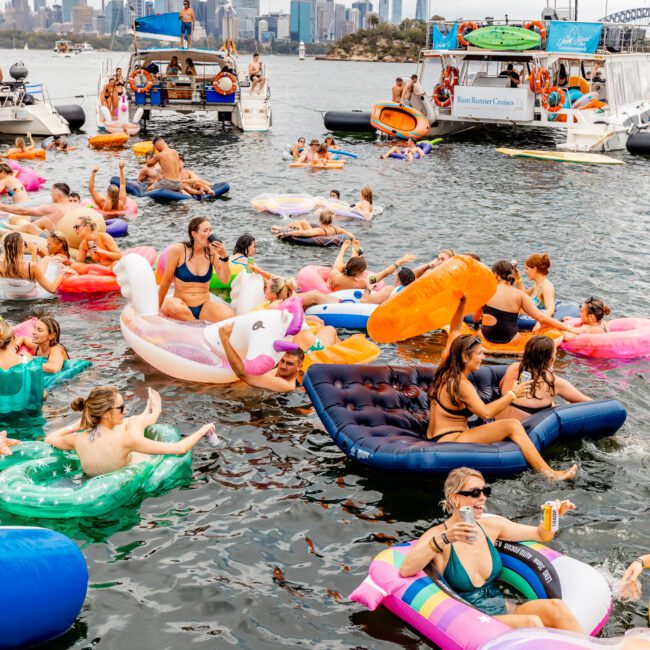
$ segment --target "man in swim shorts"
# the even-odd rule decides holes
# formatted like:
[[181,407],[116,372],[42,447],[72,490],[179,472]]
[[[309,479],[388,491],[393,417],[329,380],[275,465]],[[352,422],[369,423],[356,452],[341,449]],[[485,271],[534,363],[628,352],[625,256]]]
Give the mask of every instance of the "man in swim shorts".
[[414,87],[418,80],[418,76],[414,74],[406,84],[404,84],[401,96],[401,103],[407,106],[411,106],[411,101],[412,95],[414,91]]
[[183,0],[183,6],[179,13],[179,18],[181,22],[180,45],[181,49],[185,47],[184,42],[184,37],[187,41],[187,48],[191,48],[192,44],[192,34],[195,23],[195,15],[193,10],[190,6],[190,0]]
[[254,52],[253,58],[248,67],[248,73],[251,83],[250,95],[254,93],[255,88],[259,86],[258,94],[261,95],[265,82],[265,78],[263,75],[263,65],[259,58],[259,54]]
[[155,167],[156,163],[160,165],[160,178],[148,190],[160,189],[164,189],[176,192],[186,193],[183,189],[181,176],[182,172],[182,164],[178,152],[170,148],[161,136],[156,136],[153,141],[154,154],[146,162],[146,167]]
[[304,352],[299,348],[286,352],[273,370],[263,375],[256,376],[247,374],[242,360],[232,346],[230,339],[233,328],[233,324],[221,326],[219,331],[220,339],[227,357],[229,364],[239,379],[251,386],[279,392],[290,392],[296,389],[299,383],[299,376],[304,359]]

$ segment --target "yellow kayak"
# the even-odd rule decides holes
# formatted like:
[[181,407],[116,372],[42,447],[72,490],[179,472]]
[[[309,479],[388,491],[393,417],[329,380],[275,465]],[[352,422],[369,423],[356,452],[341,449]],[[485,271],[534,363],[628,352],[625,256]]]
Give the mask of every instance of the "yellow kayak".
[[511,149],[505,148],[497,148],[496,151],[507,156],[518,158],[531,158],[535,159],[562,162],[589,164],[625,165],[625,162],[611,157],[600,154],[573,152]]

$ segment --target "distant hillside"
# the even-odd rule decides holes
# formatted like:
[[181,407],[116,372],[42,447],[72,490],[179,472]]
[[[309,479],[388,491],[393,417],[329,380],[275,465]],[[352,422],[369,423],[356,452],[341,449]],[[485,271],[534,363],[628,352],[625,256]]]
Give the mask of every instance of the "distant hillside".
[[418,62],[420,50],[426,46],[426,25],[424,21],[408,19],[403,21],[399,26],[387,23],[380,23],[377,14],[372,14],[369,18],[370,28],[360,30],[345,37],[330,48],[325,59],[334,60]]

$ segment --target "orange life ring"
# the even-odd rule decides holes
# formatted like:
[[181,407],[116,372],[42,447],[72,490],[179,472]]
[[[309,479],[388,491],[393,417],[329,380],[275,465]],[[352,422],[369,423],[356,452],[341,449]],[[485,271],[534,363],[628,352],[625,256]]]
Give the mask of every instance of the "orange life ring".
[[468,43],[465,38],[465,34],[478,29],[478,25],[472,21],[465,21],[459,26],[458,33],[458,41],[461,46],[467,47]]
[[[148,70],[141,68],[137,68],[130,74],[129,79],[129,84],[132,90],[137,93],[145,93],[150,91],[153,85],[153,78],[151,74]],[[143,75],[146,76],[147,82],[144,86],[140,86],[136,85],[135,81],[135,77]]]
[[546,68],[538,68],[535,75],[535,79],[534,83],[535,87],[535,92],[542,95],[548,94],[550,91],[550,71]]
[[[238,83],[237,77],[233,74],[228,72],[220,72],[212,79],[212,86],[215,92],[221,95],[229,95],[237,91]],[[222,78],[227,78],[231,80],[232,85],[231,89],[227,90],[223,90],[219,87],[218,83]]]
[[[563,107],[566,99],[566,95],[564,90],[556,86],[549,88],[548,92],[543,95],[542,100],[542,105],[545,110],[551,113],[559,112]],[[553,93],[557,93],[559,96],[559,100],[556,105],[551,106],[549,103],[550,95]]]
[[437,84],[434,89],[433,95],[433,99],[436,105],[440,107],[447,107],[451,105],[452,99],[452,94],[451,89],[446,88],[441,84]]
[[544,41],[546,37],[546,28],[543,22],[535,20],[524,23],[524,29],[533,31],[537,31],[534,28],[536,27],[540,35],[542,41]]
[[444,86],[450,90],[459,83],[459,72],[458,68],[454,66],[448,65],[445,69],[443,75],[443,82]]

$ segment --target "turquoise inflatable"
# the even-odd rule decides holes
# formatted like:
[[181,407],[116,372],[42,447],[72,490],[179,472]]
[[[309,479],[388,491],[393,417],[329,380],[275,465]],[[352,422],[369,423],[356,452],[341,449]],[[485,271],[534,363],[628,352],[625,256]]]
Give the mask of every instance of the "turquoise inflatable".
[[63,365],[62,370],[57,373],[43,373],[45,390],[49,390],[55,386],[72,378],[84,371],[92,365],[90,361],[84,360],[77,359],[73,360],[66,360]]
[[42,368],[45,358],[39,357],[15,366],[7,370],[0,369],[0,415],[7,415],[19,413],[31,413],[40,411],[43,403],[44,383],[44,373]]
[[87,591],[88,575],[85,559],[75,543],[61,533],[42,528],[28,527],[0,527],[0,607],[2,626],[0,633],[0,649],[31,647],[58,637],[69,629],[81,611]]
[[[154,493],[166,490],[186,481],[191,473],[191,452],[180,456],[163,455],[150,457],[149,461],[136,463],[111,473],[85,479],[78,457],[73,453],[60,451],[43,442],[22,442],[12,449],[13,455],[4,457],[0,474],[0,509],[22,517],[63,519],[85,517],[101,517],[118,508]],[[178,430],[168,425],[154,425],[146,430],[145,435],[149,438],[166,442],[175,442],[181,438]]]

